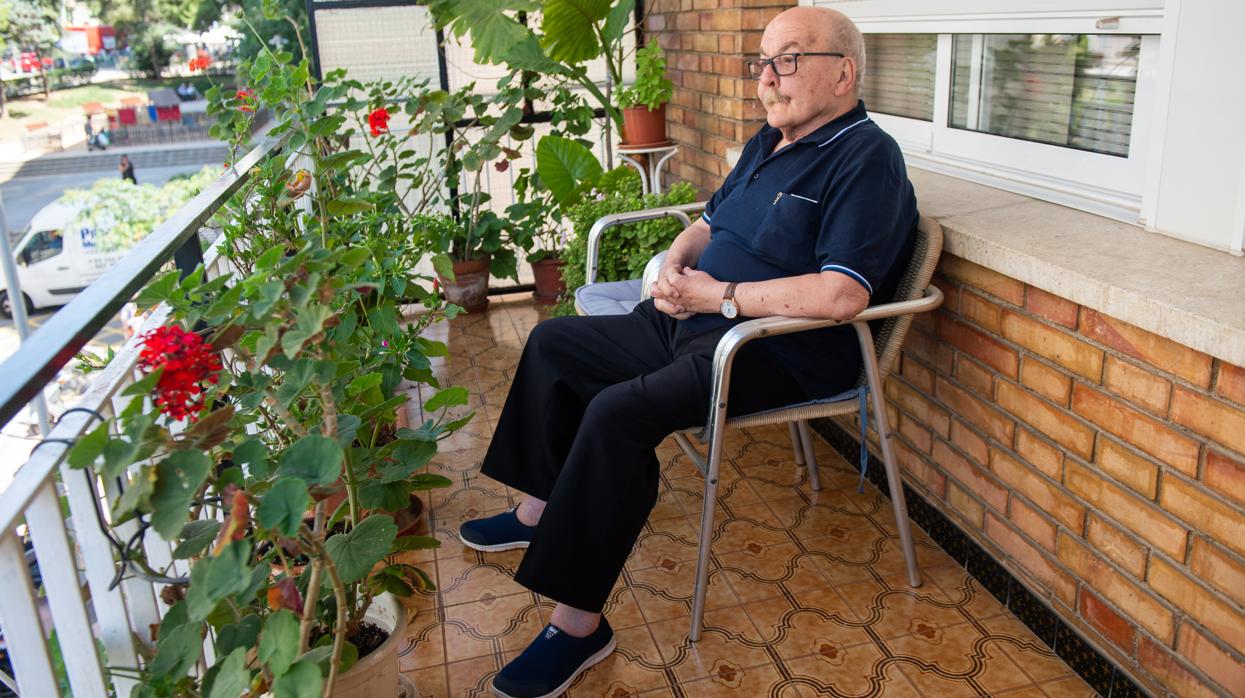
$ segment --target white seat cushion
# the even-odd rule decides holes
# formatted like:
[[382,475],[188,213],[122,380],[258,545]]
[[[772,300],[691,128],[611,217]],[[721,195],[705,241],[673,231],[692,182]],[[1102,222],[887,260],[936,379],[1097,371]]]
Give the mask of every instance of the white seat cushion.
[[623,281],[596,283],[579,287],[575,292],[576,305],[580,313],[584,315],[595,316],[630,313],[641,300],[642,279],[632,279]]

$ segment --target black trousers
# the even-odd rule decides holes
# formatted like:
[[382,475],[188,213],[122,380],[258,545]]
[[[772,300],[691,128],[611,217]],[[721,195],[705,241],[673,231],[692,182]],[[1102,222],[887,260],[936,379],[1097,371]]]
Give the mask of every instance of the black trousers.
[[[677,322],[646,301],[629,315],[555,318],[539,323],[530,334],[481,471],[487,476],[547,502],[533,539],[517,571],[515,580],[543,596],[585,611],[600,612],[657,498],[660,469],[654,450],[672,432],[706,423],[715,347],[725,328],[685,338],[676,332]],[[746,344],[734,360],[728,414],[744,414],[801,401],[804,394],[794,378],[773,361],[759,343]]]

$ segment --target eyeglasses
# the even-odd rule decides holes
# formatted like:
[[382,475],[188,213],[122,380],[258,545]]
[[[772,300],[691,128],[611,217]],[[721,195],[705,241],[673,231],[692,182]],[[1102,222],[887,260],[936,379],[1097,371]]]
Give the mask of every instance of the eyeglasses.
[[799,52],[781,54],[768,58],[759,58],[751,59],[746,62],[752,79],[760,79],[766,66],[771,66],[777,76],[786,76],[796,73],[798,66],[798,57],[805,56],[828,56],[844,58],[846,54],[835,52]]

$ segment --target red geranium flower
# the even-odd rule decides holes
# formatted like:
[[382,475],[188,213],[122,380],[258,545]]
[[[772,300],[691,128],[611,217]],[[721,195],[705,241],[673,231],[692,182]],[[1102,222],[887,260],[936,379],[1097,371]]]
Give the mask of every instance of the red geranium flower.
[[204,383],[217,384],[222,365],[212,346],[204,341],[199,335],[176,326],[162,326],[143,335],[143,348],[140,353],[139,367],[146,375],[158,369],[163,369],[154,392],[155,404],[162,413],[176,420],[186,419],[195,420],[202,407]]
[[254,112],[255,91],[251,89],[241,89],[236,91],[235,98],[243,103],[238,108],[244,112]]
[[190,60],[188,66],[191,71],[205,70],[210,66],[212,62],[210,57],[206,55],[199,55]]
[[372,136],[378,136],[388,131],[388,124],[391,115],[386,109],[382,107],[371,112],[368,117],[368,123]]

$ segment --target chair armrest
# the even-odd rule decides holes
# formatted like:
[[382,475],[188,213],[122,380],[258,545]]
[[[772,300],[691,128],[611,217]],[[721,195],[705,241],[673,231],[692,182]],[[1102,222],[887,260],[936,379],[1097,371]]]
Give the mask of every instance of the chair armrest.
[[654,255],[646,265],[642,277],[640,301],[642,302],[650,298],[650,289],[653,283],[657,281],[662,266],[669,250],[664,250]]
[[696,203],[613,214],[601,217],[593,225],[588,234],[586,262],[586,284],[595,283],[599,264],[599,250],[601,237],[607,229],[620,225],[667,217],[674,217],[679,219],[685,227],[691,225],[690,214],[704,209],[707,202],[696,202]]
[[710,428],[716,420],[724,420],[729,392],[730,372],[736,354],[743,345],[755,339],[845,324],[856,324],[903,315],[932,311],[943,303],[943,293],[935,286],[929,285],[921,299],[895,302],[869,307],[850,320],[844,321],[825,319],[776,316],[753,319],[734,326],[721,337],[715,349],[709,419]]

